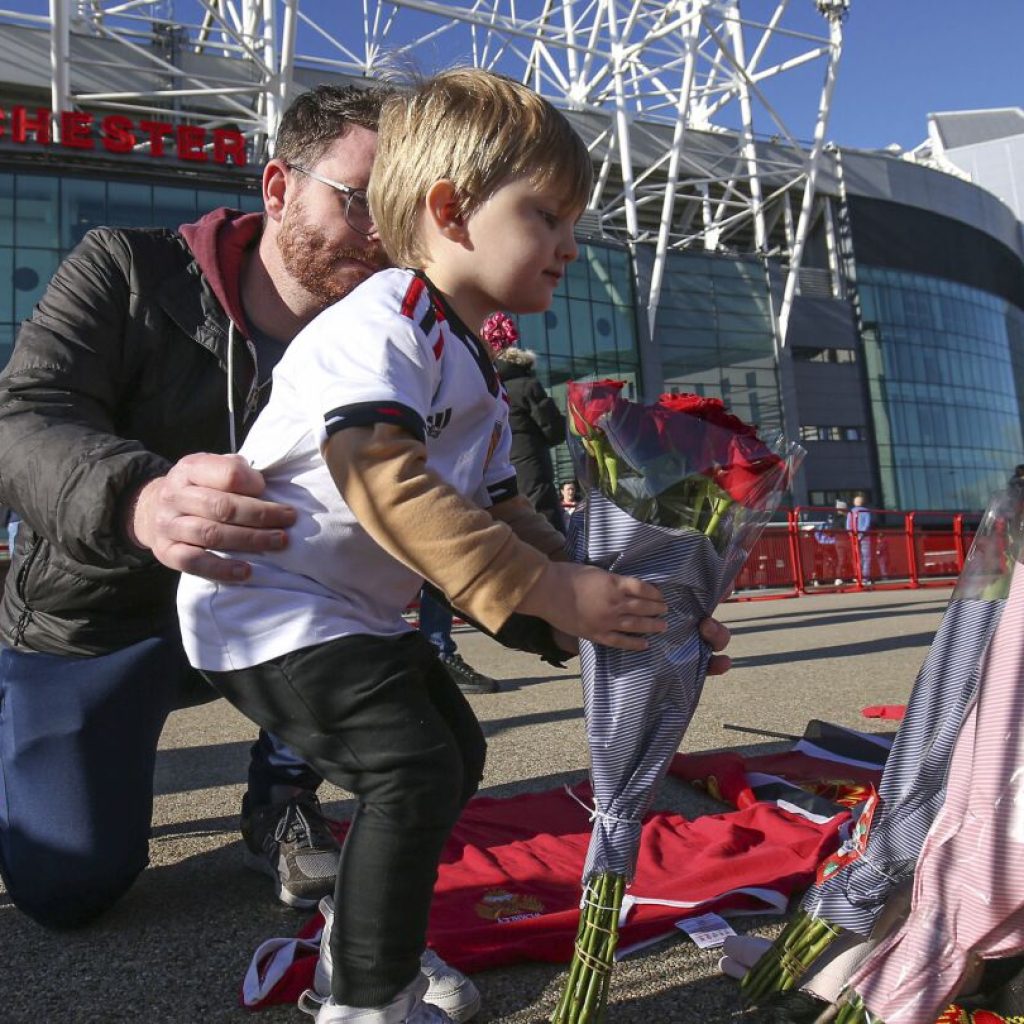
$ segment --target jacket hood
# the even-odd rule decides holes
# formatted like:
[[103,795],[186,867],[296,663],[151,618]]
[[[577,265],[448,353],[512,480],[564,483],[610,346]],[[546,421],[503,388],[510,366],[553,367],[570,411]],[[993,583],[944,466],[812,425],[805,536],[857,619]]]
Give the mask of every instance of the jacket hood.
[[537,355],[533,350],[510,347],[503,350],[496,358],[495,362],[500,372],[506,372],[505,367],[515,367],[520,368],[527,372],[532,372],[535,366]]
[[245,213],[227,208],[218,208],[208,213],[194,223],[181,225],[179,230],[222,307],[234,322],[247,336],[250,332],[241,301],[240,286],[241,271],[246,252],[256,243],[262,231],[263,213]]

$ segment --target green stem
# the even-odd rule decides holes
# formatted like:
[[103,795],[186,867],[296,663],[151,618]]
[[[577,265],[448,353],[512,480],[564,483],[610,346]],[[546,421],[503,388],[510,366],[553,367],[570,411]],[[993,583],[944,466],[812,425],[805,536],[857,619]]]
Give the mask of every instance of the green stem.
[[626,883],[625,877],[605,872],[590,879],[585,890],[574,955],[564,989],[551,1019],[552,1024],[597,1024],[604,1019],[615,949],[618,942],[618,919]]
[[798,911],[772,945],[745,976],[741,984],[742,997],[750,1004],[757,1004],[772,996],[788,991],[797,985],[806,971],[843,931],[824,919],[812,917],[803,911]]
[[704,531],[706,536],[713,538],[721,517],[733,502],[729,499],[717,498],[712,500],[712,507],[713,511],[712,516],[707,526]]

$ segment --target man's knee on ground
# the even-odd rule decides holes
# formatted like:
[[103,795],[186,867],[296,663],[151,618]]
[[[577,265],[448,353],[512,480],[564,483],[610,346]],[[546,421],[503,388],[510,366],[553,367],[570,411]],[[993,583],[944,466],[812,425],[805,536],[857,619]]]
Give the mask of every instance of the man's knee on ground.
[[60,864],[65,859],[46,856],[45,871],[31,873],[23,871],[12,877],[7,871],[4,878],[9,897],[16,907],[43,927],[55,929],[74,929],[88,925],[112,907],[129,889],[146,866],[147,857],[133,864],[87,872],[81,863]]

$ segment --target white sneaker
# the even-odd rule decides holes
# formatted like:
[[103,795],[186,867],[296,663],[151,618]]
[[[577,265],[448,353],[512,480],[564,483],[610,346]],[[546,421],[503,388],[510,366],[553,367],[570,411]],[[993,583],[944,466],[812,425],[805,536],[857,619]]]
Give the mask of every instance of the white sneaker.
[[[354,1007],[337,1004],[330,996],[320,1004],[316,1012],[315,1024],[452,1024],[452,1018],[439,1008],[423,1001],[428,985],[426,978],[421,974],[385,1006],[372,1008]],[[308,1004],[304,1007],[300,999],[300,1007],[311,1013]]]
[[[447,1015],[438,1020],[451,1020],[459,1024],[470,1020],[481,1007],[481,995],[474,983],[464,974],[447,964],[432,950],[426,949],[421,957],[421,977],[426,978],[428,986],[423,999],[426,1006],[438,1008]],[[324,897],[320,902],[319,908],[324,918],[324,925],[320,942],[320,954],[315,971],[313,992],[322,999],[330,996],[333,962],[330,947],[330,937],[334,916],[334,906],[333,897]],[[427,1022],[433,1018],[425,1017],[422,1021]],[[323,1024],[318,1017],[317,1024]]]

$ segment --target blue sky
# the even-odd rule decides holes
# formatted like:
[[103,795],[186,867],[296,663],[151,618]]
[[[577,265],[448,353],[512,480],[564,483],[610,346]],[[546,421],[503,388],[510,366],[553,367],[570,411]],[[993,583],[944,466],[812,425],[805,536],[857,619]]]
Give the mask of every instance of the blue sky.
[[[926,139],[928,112],[1024,105],[1024,0],[854,0],[845,29],[845,48],[828,131],[829,139],[847,147],[879,148],[895,142],[907,149]],[[781,77],[772,99],[798,137],[809,138],[821,83],[820,63],[807,72]],[[342,19],[360,15],[360,0],[302,0],[301,9],[329,29],[338,30]],[[812,0],[791,0],[785,24],[821,32],[823,23]],[[775,9],[775,0],[742,0],[744,17],[756,19]],[[0,0],[0,6],[41,14],[47,13],[47,0]],[[433,47],[427,46],[419,55],[429,71]],[[176,0],[183,12],[193,6],[189,0]],[[768,135],[772,125],[758,125]],[[447,52],[447,62],[457,56]]]
[[908,149],[927,138],[927,115],[932,112],[1024,105],[1024,2],[1020,0],[853,0],[844,31],[844,53],[830,120],[829,137],[844,146],[878,148],[894,142]]

